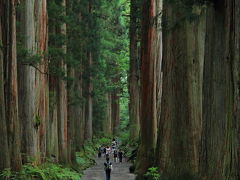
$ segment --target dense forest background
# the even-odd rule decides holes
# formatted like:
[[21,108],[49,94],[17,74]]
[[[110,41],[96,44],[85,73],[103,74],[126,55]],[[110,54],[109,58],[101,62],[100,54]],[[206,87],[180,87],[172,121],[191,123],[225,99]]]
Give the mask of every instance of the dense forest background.
[[240,2],[235,0],[78,0],[0,0],[0,7],[0,174],[0,178],[19,179],[33,178],[52,179],[80,179],[80,171],[92,164],[90,154],[94,154],[97,146],[107,143],[113,137],[118,137],[126,151],[127,156],[132,160],[134,169],[138,179],[203,179],[236,180],[240,178],[240,150],[239,146],[240,138],[240,51],[239,47],[240,37]]

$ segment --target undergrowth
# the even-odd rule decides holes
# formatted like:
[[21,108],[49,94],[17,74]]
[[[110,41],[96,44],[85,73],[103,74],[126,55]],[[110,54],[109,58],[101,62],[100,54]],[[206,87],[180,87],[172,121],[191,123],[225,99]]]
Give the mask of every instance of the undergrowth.
[[40,165],[34,165],[31,163],[23,165],[22,170],[19,172],[15,172],[10,169],[6,169],[0,172],[0,179],[3,180],[10,180],[8,179],[15,180],[60,180],[80,180],[82,175],[83,170],[95,164],[94,158],[96,157],[96,153],[98,148],[102,145],[108,145],[112,142],[110,138],[93,138],[93,140],[91,141],[87,141],[84,145],[81,151],[76,153],[76,162],[77,164],[73,167],[62,165],[48,161]]
[[35,166],[31,164],[25,164],[20,172],[14,172],[9,169],[6,169],[0,173],[0,179],[24,180],[31,180],[35,179],[44,180],[65,180],[69,179],[74,180],[79,180],[81,175],[81,174],[68,167],[65,167],[59,164],[52,163],[48,162],[38,166]]

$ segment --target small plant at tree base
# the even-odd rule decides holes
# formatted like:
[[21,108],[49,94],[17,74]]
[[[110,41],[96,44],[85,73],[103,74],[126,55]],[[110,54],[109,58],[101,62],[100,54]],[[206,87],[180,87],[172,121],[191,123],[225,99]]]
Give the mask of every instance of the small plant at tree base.
[[148,178],[146,179],[149,180],[160,180],[160,175],[158,171],[158,168],[156,167],[152,167],[151,168],[150,167],[146,173],[145,175],[144,173],[144,177]]

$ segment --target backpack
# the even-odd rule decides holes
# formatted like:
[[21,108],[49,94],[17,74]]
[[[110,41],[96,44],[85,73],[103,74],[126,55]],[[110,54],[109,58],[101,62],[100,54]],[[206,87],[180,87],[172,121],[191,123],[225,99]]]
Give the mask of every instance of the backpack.
[[112,163],[109,162],[105,163],[105,170],[109,170],[107,171],[111,170],[111,164]]

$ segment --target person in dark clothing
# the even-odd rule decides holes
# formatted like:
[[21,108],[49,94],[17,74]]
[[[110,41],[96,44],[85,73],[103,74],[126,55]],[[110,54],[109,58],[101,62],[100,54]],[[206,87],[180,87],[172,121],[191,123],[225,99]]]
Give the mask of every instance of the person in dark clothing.
[[102,147],[99,147],[98,152],[98,158],[101,158],[102,152]]
[[104,156],[105,158],[106,156],[106,148],[105,146],[103,150]]
[[114,155],[113,153],[114,157],[114,162],[117,162],[118,154],[117,150],[114,150]]
[[110,177],[112,168],[112,164],[109,160],[109,158],[106,158],[106,162],[104,164],[106,175],[106,180],[110,180]]
[[118,153],[119,162],[122,163],[123,153],[120,149]]

